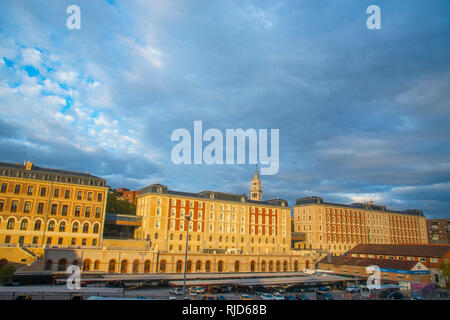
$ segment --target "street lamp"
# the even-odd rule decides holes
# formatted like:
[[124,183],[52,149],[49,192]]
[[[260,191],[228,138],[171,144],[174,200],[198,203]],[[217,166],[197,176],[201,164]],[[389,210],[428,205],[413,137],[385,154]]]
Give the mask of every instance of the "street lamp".
[[183,290],[183,299],[185,298],[186,282],[187,261],[188,248],[189,234],[189,222],[191,218],[191,216],[190,215],[186,215],[187,225],[186,245],[185,256],[184,267],[184,271]]

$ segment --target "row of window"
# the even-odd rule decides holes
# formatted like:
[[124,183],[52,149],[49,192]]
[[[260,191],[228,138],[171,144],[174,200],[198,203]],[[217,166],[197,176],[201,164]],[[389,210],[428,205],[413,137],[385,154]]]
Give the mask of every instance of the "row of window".
[[[47,237],[45,243],[48,245],[53,245],[54,239],[51,237]],[[11,236],[6,234],[4,243],[6,244],[10,244],[11,242]],[[32,239],[32,243],[33,245],[37,245],[39,240],[39,236],[34,236]],[[20,236],[18,242],[18,244],[22,246],[24,244],[25,238],[24,236]],[[59,245],[63,245],[64,241],[63,242],[64,238],[63,237],[59,237],[56,244]],[[76,246],[77,244],[77,239],[72,237],[71,242],[71,246]],[[81,238],[81,245],[83,246],[87,246],[87,239],[83,238],[82,240]],[[96,240],[98,239],[92,239],[91,244],[93,246],[97,246],[98,241]]]
[[14,176],[19,178],[40,179],[48,181],[64,182],[69,183],[80,184],[84,184],[94,186],[104,186],[104,181],[99,180],[70,177],[65,176],[57,175],[44,174],[30,171],[13,171],[10,169],[6,169],[2,171],[4,176]]
[[[13,230],[15,227],[15,222],[16,222],[14,218],[9,218],[7,221],[7,230]],[[20,221],[20,230],[27,230],[28,228],[29,221],[25,218]],[[52,220],[48,222],[47,231],[55,231],[56,222]],[[33,231],[40,231],[42,222],[41,220],[35,220]],[[66,232],[66,225],[67,225],[65,221],[60,221],[58,232]],[[90,225],[87,221],[82,226],[82,233],[89,233]],[[74,233],[78,232],[80,223],[76,222],[72,222],[72,232]],[[99,233],[100,223],[93,223],[92,233]]]
[[[19,200],[12,200],[9,212],[14,213],[18,212],[19,204]],[[23,213],[30,213],[32,205],[31,201],[25,201],[23,208]],[[43,214],[45,207],[45,203],[41,202],[37,204],[36,213],[39,214]],[[50,208],[50,214],[55,216],[58,212],[58,204],[52,204]],[[61,205],[61,216],[67,216],[69,208],[69,205]],[[81,217],[81,206],[75,206],[73,215],[76,217]],[[91,215],[92,207],[85,207],[84,216],[89,218]],[[95,218],[101,218],[101,207],[96,207],[95,210]],[[0,200],[0,212],[4,210],[5,204],[5,200]]]
[[[60,193],[60,189],[56,188],[53,192],[53,197],[56,198],[62,197],[65,199],[70,199],[71,195],[71,190],[64,190],[64,196]],[[26,195],[33,195],[35,186],[28,186],[26,190]],[[21,194],[21,185],[17,183],[14,187],[14,194]],[[43,197],[47,196],[47,187],[41,187],[40,190],[39,195]],[[1,193],[6,193],[8,188],[8,183],[2,183],[0,190]],[[86,200],[91,201],[93,200],[94,192],[87,192]],[[83,191],[77,191],[76,200],[83,200]],[[98,192],[96,198],[98,202],[101,202],[103,198],[103,193]]]

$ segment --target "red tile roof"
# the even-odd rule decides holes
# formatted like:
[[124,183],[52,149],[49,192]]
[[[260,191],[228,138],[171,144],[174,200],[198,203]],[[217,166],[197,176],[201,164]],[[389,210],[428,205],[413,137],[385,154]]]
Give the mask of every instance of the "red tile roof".
[[443,258],[450,250],[450,245],[446,244],[429,244],[415,245],[407,244],[403,245],[393,244],[359,244],[347,252],[347,254],[354,254],[352,253],[361,254],[386,255],[401,256],[426,257]]
[[410,270],[419,263],[418,261],[402,260],[379,259],[371,258],[365,258],[342,256],[333,256],[330,263],[326,257],[319,262],[319,264],[328,264],[344,266],[344,265],[351,266],[356,266],[365,267],[373,265],[377,265],[381,268],[389,269],[402,270]]

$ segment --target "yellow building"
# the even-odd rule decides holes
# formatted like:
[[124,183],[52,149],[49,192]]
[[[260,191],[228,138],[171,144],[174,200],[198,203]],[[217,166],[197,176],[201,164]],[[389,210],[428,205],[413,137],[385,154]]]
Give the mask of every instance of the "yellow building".
[[426,218],[421,211],[415,210],[398,211],[388,210],[383,206],[374,205],[373,202],[361,204],[357,203],[349,205],[323,202],[323,198],[315,197],[297,199],[294,209],[294,232],[303,232],[306,237],[303,247],[305,249],[316,249],[327,250],[332,253],[341,254],[360,243],[377,244],[427,244]]
[[13,246],[36,248],[46,246],[57,246],[62,247],[73,246],[96,247],[101,245],[105,213],[107,190],[105,180],[85,173],[38,167],[28,161],[23,165],[0,162],[0,245],[4,247]]

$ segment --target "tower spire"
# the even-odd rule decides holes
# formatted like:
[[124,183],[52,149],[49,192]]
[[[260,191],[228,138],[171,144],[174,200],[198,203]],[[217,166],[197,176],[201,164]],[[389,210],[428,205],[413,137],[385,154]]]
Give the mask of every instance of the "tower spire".
[[262,193],[261,180],[258,171],[258,167],[256,164],[256,168],[252,181],[251,180],[250,198],[251,200],[262,201]]

